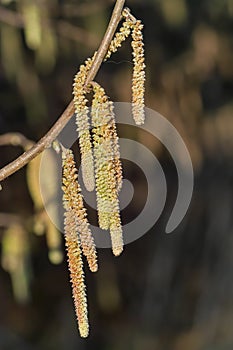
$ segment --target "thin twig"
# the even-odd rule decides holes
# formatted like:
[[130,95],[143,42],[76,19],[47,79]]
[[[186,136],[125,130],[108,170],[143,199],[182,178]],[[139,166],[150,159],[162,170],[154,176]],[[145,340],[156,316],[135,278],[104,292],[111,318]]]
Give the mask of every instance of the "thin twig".
[[[44,149],[49,147],[68,122],[72,117],[74,113],[74,105],[72,100],[68,106],[57,121],[44,137],[37,142],[32,148],[25,152],[20,156],[12,162],[7,165],[0,170],[0,182],[6,178],[11,175],[24,166],[42,152]],[[95,59],[87,77],[86,85],[94,79],[101,65],[106,54],[111,41],[114,34],[121,19],[121,15],[125,1],[126,0],[117,0],[106,32],[97,52]]]
[[8,133],[1,135],[0,136],[0,146],[4,146],[8,145],[15,146],[21,146],[24,150],[28,150],[30,148],[34,145],[34,141],[30,140],[20,133],[14,132],[16,133]]

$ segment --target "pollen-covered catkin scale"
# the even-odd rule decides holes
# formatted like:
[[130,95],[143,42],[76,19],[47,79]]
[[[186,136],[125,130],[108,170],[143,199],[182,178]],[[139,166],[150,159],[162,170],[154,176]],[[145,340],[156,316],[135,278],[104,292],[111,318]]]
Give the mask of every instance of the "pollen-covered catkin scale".
[[144,52],[144,48],[142,30],[143,26],[140,20],[137,20],[133,27],[132,34],[132,41],[131,45],[133,50],[133,60],[134,66],[133,70],[132,87],[132,111],[134,120],[137,125],[142,125],[145,119],[144,102],[145,86],[144,88],[145,80],[145,73]]
[[116,167],[117,163],[115,161],[116,155],[119,156],[119,148],[116,149],[116,145],[113,136],[116,137],[116,129],[113,130],[113,125],[115,125],[115,117],[113,113],[113,107],[105,93],[104,89],[97,83],[93,83],[93,88],[94,94],[92,104],[92,121],[93,129],[94,151],[95,169],[96,187],[97,203],[99,226],[104,229],[110,229],[113,254],[118,255],[123,251],[123,241],[120,214],[118,195],[118,183]]
[[90,127],[85,87],[85,84],[88,72],[92,65],[95,55],[91,59],[87,59],[84,65],[81,65],[79,71],[76,75],[74,79],[73,90],[77,129],[79,136],[79,143],[81,156],[81,160],[83,179],[84,184],[88,191],[93,191],[95,186],[94,181],[94,165],[91,140]]
[[68,264],[70,272],[70,276],[72,287],[72,293],[74,301],[76,315],[78,323],[78,326],[81,337],[87,338],[89,332],[89,328],[88,317],[87,304],[86,289],[85,285],[83,267],[81,251],[79,240],[77,238],[75,217],[75,213],[70,208],[65,214],[65,241],[67,252],[68,260]]
[[63,164],[63,184],[62,188],[64,193],[63,198],[63,205],[66,210],[72,210],[75,216],[76,230],[76,236],[79,235],[81,243],[82,250],[87,259],[90,270],[93,272],[97,271],[98,267],[97,262],[97,256],[95,244],[89,225],[87,218],[86,210],[83,203],[83,199],[81,193],[81,189],[77,180],[77,170],[75,165],[74,158],[72,151],[67,149],[63,148],[62,152]]

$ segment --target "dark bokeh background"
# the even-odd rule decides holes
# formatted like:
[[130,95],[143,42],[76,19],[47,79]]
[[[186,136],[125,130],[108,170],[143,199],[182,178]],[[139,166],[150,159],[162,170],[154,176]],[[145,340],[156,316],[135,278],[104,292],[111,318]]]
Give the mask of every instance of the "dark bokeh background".
[[[62,350],[66,349],[201,350],[227,350],[233,348],[233,197],[232,193],[233,175],[232,155],[233,141],[233,0],[147,0],[143,1],[127,1],[127,5],[144,24],[147,75],[146,105],[159,112],[172,122],[184,139],[192,157],[195,175],[195,186],[192,202],[185,220],[173,234],[165,235],[164,230],[177,190],[177,176],[172,160],[157,139],[138,133],[137,137],[156,154],[166,175],[168,184],[168,196],[165,210],[153,229],[139,240],[126,246],[122,257],[114,258],[109,250],[98,249],[100,272],[92,275],[86,268],[91,333],[87,340],[80,339],[76,326],[66,261],[55,266],[48,260],[48,249],[45,236],[38,236],[41,231],[39,215],[28,189],[25,168],[3,182],[0,206],[0,227],[2,267],[0,273],[0,349],[27,349]],[[72,79],[79,66],[98,46],[108,22],[113,1],[53,1],[0,0],[0,134],[15,131],[20,132],[32,140],[38,140],[49,128],[65,108],[72,96]],[[114,101],[130,101],[132,64],[129,40],[109,62],[103,64],[97,78]],[[23,152],[21,147],[1,146],[1,167]],[[127,172],[140,188],[140,175],[127,165]],[[132,208],[128,215],[133,216]]]

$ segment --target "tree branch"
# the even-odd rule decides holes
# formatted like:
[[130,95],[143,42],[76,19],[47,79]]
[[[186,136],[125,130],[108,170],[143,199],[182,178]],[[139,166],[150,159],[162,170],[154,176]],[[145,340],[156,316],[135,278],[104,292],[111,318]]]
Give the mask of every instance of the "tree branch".
[[[6,178],[11,175],[24,166],[42,152],[46,148],[50,147],[51,144],[56,138],[68,122],[72,117],[75,111],[73,101],[71,101],[65,110],[56,122],[43,138],[38,141],[35,145],[12,162],[7,165],[0,170],[0,182]],[[85,86],[94,79],[102,63],[114,34],[121,19],[121,15],[125,1],[126,0],[117,0],[114,8],[112,14],[109,24],[102,41],[97,52],[95,59],[87,77]]]
[[5,146],[9,145],[16,146],[20,146],[25,150],[29,149],[30,148],[34,145],[34,143],[33,141],[28,139],[23,135],[20,133],[14,132],[16,133],[8,133],[1,135],[0,136],[0,146]]

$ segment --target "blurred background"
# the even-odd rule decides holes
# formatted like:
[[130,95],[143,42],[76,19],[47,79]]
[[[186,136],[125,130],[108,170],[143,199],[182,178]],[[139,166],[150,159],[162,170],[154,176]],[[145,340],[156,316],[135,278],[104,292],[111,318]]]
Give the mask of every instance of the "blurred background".
[[[119,131],[130,137],[138,139],[154,152],[163,167],[168,182],[168,198],[162,215],[152,230],[135,242],[126,246],[122,256],[115,259],[109,249],[98,249],[99,272],[91,275],[85,264],[91,331],[88,340],[80,339],[76,325],[66,260],[62,261],[64,242],[44,212],[38,192],[36,176],[39,162],[35,161],[3,182],[0,205],[0,230],[1,252],[0,287],[0,350],[28,349],[61,350],[67,349],[150,350],[227,350],[233,348],[233,161],[233,0],[227,0],[130,0],[125,3],[145,25],[144,32],[146,60],[146,105],[164,115],[178,130],[189,149],[195,173],[195,184],[192,202],[186,217],[173,234],[165,235],[164,230],[177,193],[177,175],[172,159],[159,141],[149,135],[133,129]],[[20,132],[28,139],[0,137],[1,167],[14,159],[30,146],[32,141],[39,140],[63,111],[72,97],[72,82],[79,65],[97,49],[107,25],[114,1],[28,0],[0,0],[0,133]],[[103,85],[113,101],[131,101],[132,60],[129,40],[104,64],[98,74],[97,79]],[[125,176],[131,180],[140,193],[145,187],[143,176],[132,164],[124,162]],[[123,222],[129,221],[135,216],[146,195],[138,195],[136,201],[123,211]],[[47,176],[53,178],[56,172],[50,164]]]

